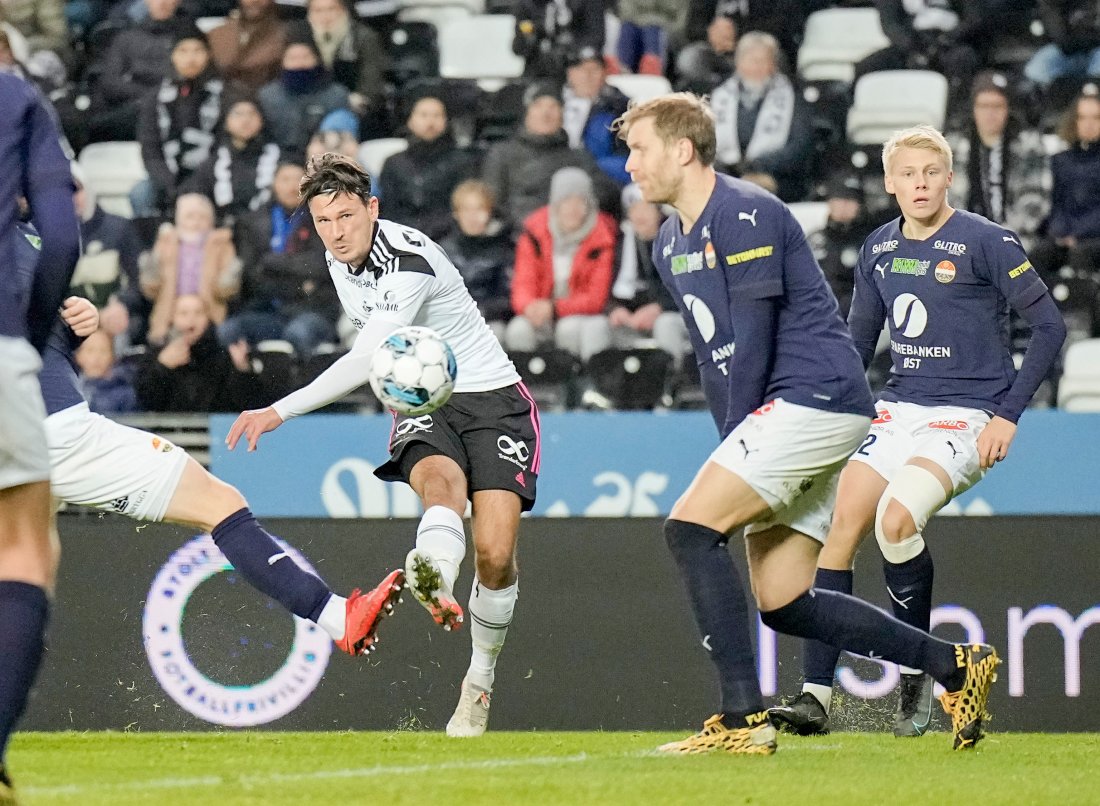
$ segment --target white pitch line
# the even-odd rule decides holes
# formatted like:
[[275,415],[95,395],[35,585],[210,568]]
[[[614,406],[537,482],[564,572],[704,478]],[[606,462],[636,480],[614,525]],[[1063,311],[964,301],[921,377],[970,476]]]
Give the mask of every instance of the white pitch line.
[[583,753],[569,756],[556,756],[439,763],[435,764],[375,766],[371,767],[295,773],[274,773],[267,775],[215,776],[151,779],[147,781],[80,785],[76,784],[44,787],[22,787],[19,791],[31,796],[83,795],[95,792],[138,791],[149,789],[195,788],[226,785],[259,786],[270,783],[286,783],[396,775],[409,775],[451,770],[477,770],[578,763],[641,756],[637,754],[614,756],[595,756]]

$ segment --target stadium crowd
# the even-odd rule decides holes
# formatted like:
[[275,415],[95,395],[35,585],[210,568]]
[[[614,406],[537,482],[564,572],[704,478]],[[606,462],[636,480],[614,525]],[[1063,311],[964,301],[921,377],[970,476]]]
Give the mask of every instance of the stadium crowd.
[[[718,168],[760,184],[800,210],[810,244],[846,314],[858,250],[868,233],[898,213],[884,189],[876,144],[849,136],[861,79],[884,70],[939,71],[947,80],[938,119],[897,123],[942,122],[956,157],[950,203],[1015,229],[1062,309],[1073,341],[1100,335],[1100,97],[1100,3],[1083,0],[695,0],[691,2],[531,0],[437,3],[309,0],[304,6],[254,0],[7,0],[0,7],[0,67],[27,74],[51,101],[78,159],[73,168],[84,246],[72,289],[100,307],[102,328],[77,354],[94,411],[236,411],[261,405],[317,375],[341,354],[355,330],[342,315],[310,217],[297,204],[305,160],[329,150],[355,157],[372,173],[383,217],[418,228],[442,244],[527,382],[553,405],[633,408],[703,406],[685,328],[653,265],[650,248],[665,212],[641,199],[625,170],[627,150],[608,125],[627,108],[630,73],[710,96],[717,122]],[[440,77],[439,29],[471,11],[514,15],[512,53],[523,59],[522,77],[495,83]],[[875,10],[882,40],[838,75],[804,70],[813,14],[839,8]],[[97,178],[126,166],[97,163],[97,145],[136,142],[145,175],[119,203],[97,199]],[[1035,405],[1054,404],[1056,375],[1037,394]],[[889,368],[888,351],[871,370],[880,386]],[[1022,352],[1028,336],[1022,325],[1011,334]]]

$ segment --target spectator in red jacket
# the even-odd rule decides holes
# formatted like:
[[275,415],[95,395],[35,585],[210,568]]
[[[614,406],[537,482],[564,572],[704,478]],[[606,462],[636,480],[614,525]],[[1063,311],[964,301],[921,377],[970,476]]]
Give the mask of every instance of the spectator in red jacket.
[[526,219],[517,246],[511,294],[512,308],[516,315],[505,328],[505,345],[509,350],[530,351],[551,342],[586,361],[592,355],[610,346],[610,326],[604,312],[609,296],[613,273],[617,228],[613,217],[599,211],[591,177],[580,168],[568,167],[557,170],[551,179],[549,205],[538,209]]

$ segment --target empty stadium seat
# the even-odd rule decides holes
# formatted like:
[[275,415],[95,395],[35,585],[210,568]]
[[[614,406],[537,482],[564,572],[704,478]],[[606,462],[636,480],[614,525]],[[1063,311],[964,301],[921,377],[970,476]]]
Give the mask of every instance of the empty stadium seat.
[[799,202],[788,204],[789,208],[806,235],[823,230],[828,222],[828,202]]
[[1100,412],[1100,339],[1092,338],[1076,342],[1067,349],[1064,361],[1064,370],[1058,386],[1058,407],[1067,411],[1088,412]]
[[85,174],[88,184],[96,193],[99,204],[105,211],[129,218],[133,215],[128,195],[133,187],[147,177],[139,143],[129,141],[91,143],[81,151],[78,161]]
[[609,400],[616,409],[652,409],[660,402],[665,391],[673,356],[658,348],[642,348],[622,349],[612,348],[593,355],[587,363],[587,370],[598,392]]
[[440,30],[457,20],[463,20],[475,15],[468,7],[457,4],[420,4],[400,9],[398,15],[398,22],[428,22]]
[[880,143],[887,139],[897,130],[919,124],[926,124],[943,129],[948,92],[948,80],[938,72],[922,70],[891,70],[870,73],[861,77],[855,84],[854,103],[848,113],[847,124],[848,139],[853,143],[860,144]]
[[617,88],[632,100],[638,103],[642,103],[656,97],[673,92],[669,80],[663,76],[652,75],[618,74],[607,76],[607,83]]
[[570,404],[574,391],[573,385],[580,372],[579,359],[566,351],[555,348],[545,348],[531,352],[510,351],[509,356],[524,382],[540,407],[546,409],[564,409]]
[[249,355],[253,370],[259,377],[267,399],[277,399],[283,397],[295,388],[296,351],[289,341],[275,339],[259,341]]
[[432,23],[424,21],[407,21],[396,24],[390,34],[390,60],[387,75],[396,86],[403,87],[412,81],[423,78],[438,76],[439,70],[439,57],[436,28]]
[[806,23],[803,43],[798,52],[798,73],[804,81],[838,81],[850,83],[854,77],[854,65],[867,56],[890,45],[889,40],[882,30],[878,11],[873,8],[832,8],[818,11],[810,15]]
[[390,137],[369,140],[361,144],[358,154],[358,159],[362,167],[374,178],[378,177],[386,160],[394,154],[405,151],[409,143],[403,138]]
[[524,60],[512,52],[511,46],[515,31],[515,18],[511,15],[474,15],[467,18],[454,20],[439,31],[440,75],[445,78],[477,80],[481,87],[488,90],[497,89],[506,79],[517,78],[523,74]]

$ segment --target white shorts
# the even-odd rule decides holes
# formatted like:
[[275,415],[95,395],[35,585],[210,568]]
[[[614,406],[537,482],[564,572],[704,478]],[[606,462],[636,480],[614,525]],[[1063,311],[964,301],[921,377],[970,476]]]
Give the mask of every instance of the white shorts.
[[41,362],[39,355],[26,340],[12,337],[0,337],[0,489],[49,480],[50,469],[43,423],[46,414],[38,379]]
[[782,524],[823,543],[828,533],[834,505],[837,477],[848,459],[865,438],[870,419],[862,415],[824,411],[775,399],[744,419],[713,452],[710,460],[731,471],[752,487],[771,506],[772,514],[768,519],[751,524],[745,530],[746,535]]
[[876,401],[877,415],[864,442],[850,459],[865,463],[889,482],[913,456],[928,459],[943,468],[954,485],[954,495],[959,495],[981,480],[986,471],[981,468],[977,445],[978,436],[990,419],[990,415],[979,409],[950,406],[925,406],[904,402]]
[[114,422],[89,410],[86,404],[80,404],[51,415],[45,422],[50,461],[52,494],[65,502],[122,514],[138,520],[159,521],[163,519],[184,470],[188,457],[185,451],[159,436]]

